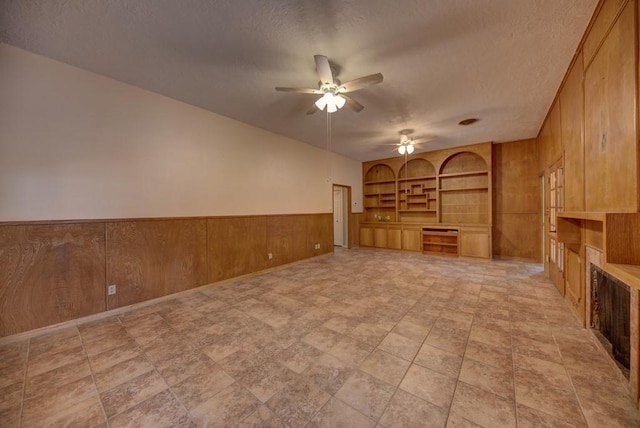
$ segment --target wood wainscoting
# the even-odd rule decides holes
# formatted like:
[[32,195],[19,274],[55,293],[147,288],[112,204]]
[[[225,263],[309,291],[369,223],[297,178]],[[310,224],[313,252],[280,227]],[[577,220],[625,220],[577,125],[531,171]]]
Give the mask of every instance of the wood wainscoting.
[[[0,224],[0,338],[168,295],[200,286],[304,259],[333,251],[332,214],[292,214],[220,217],[16,222]],[[107,296],[107,286],[114,284],[118,290],[115,295]]]

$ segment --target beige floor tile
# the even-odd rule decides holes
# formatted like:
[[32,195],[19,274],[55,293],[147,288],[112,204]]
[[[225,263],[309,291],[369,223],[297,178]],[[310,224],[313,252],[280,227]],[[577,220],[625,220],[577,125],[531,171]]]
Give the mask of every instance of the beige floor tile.
[[410,362],[378,349],[370,354],[360,366],[360,370],[365,372],[387,383],[392,386],[398,386],[404,376],[410,365]]
[[524,379],[542,383],[559,389],[572,390],[572,385],[566,369],[563,365],[540,359],[519,354],[514,354],[514,372],[516,377],[519,381]]
[[46,394],[54,393],[59,387],[92,375],[87,358],[79,361],[36,375],[29,374],[26,380],[25,395],[25,399],[31,399]]
[[466,349],[465,358],[471,358],[475,360],[509,372],[513,370],[512,354],[511,349],[498,346],[491,345],[473,340],[469,340],[468,345]]
[[206,370],[187,378],[173,386],[172,390],[185,406],[190,410],[195,408],[235,382],[234,379],[226,373],[218,365],[212,365]]
[[449,408],[456,386],[456,379],[441,374],[432,370],[422,367],[418,365],[412,364],[399,387],[401,389],[442,408]]
[[354,366],[343,361],[329,354],[325,354],[317,359],[315,363],[306,371],[302,373],[302,376],[312,382],[321,389],[332,395],[336,393],[353,373],[355,370]]
[[371,324],[365,323],[361,323],[353,329],[346,335],[366,344],[373,346],[377,346],[385,337],[388,333],[388,331],[384,329]]
[[424,343],[437,348],[459,355],[464,355],[469,335],[469,331],[434,325]]
[[329,394],[319,388],[311,381],[304,379],[299,379],[294,382],[289,384],[287,389],[281,391],[271,398],[266,404],[273,412],[289,426],[303,426],[310,421],[317,411],[321,409],[331,397]]
[[283,421],[279,418],[265,405],[261,405],[260,407],[242,421],[238,426],[238,428],[287,428]]
[[562,420],[565,422],[580,426],[586,425],[584,418],[576,397],[572,390],[555,388],[547,384],[536,377],[520,376],[517,372],[515,375],[516,397],[517,403],[538,410]]
[[380,426],[385,427],[416,427],[433,428],[444,427],[446,423],[448,414],[447,410],[432,404],[402,390],[398,389],[395,393],[379,422]]
[[84,400],[71,402],[69,406],[56,413],[48,414],[32,426],[55,427],[96,427],[105,422],[105,416],[99,399],[97,395],[93,395]]
[[334,397],[328,401],[306,426],[306,428],[374,428],[375,422],[342,401]]
[[571,428],[577,426],[563,421],[545,413],[528,407],[518,403],[516,408],[517,412],[517,416],[518,428],[538,428],[542,427],[557,428]]
[[276,354],[275,357],[279,362],[291,370],[297,373],[301,373],[309,367],[316,359],[322,355],[322,351],[317,349],[312,346],[302,342],[297,342]]
[[133,407],[133,406],[168,388],[163,379],[154,371],[150,371],[121,384],[114,388],[101,394],[101,400],[103,404],[106,415],[110,418]]
[[383,413],[396,388],[368,374],[357,370],[334,396],[338,398],[368,417],[374,420],[378,420]]
[[211,370],[215,363],[210,357],[199,351],[194,351],[181,354],[173,358],[165,360],[155,365],[155,367],[170,387],[175,385],[189,377],[207,373]]
[[511,334],[509,333],[493,330],[485,327],[474,325],[471,330],[469,337],[469,339],[491,345],[495,346],[499,346],[507,348],[511,348]]
[[328,353],[340,359],[349,364],[357,366],[363,362],[373,349],[373,346],[360,342],[350,337],[344,336],[330,349]]
[[30,362],[44,354],[50,355],[55,354],[75,348],[79,347],[81,342],[77,327],[66,328],[66,329],[42,336],[36,337],[30,340],[29,351],[29,356]]
[[133,342],[129,343],[100,353],[89,357],[90,366],[95,374],[124,361],[137,357],[141,355],[141,349]]
[[516,421],[515,404],[513,399],[506,399],[463,382],[458,382],[451,407],[451,413],[462,415],[466,419],[481,426],[490,427],[503,427],[516,428]]
[[262,364],[253,366],[236,377],[238,381],[263,403],[279,392],[286,389],[288,385],[298,380],[299,376],[294,372],[282,365],[273,361],[269,361]]
[[183,428],[196,426],[192,421],[185,410],[170,392],[167,390],[157,394],[108,420],[110,428],[138,426],[136,427],[150,427]]
[[89,357],[91,357],[107,351],[127,345],[132,346],[137,346],[133,338],[129,335],[124,327],[120,326],[118,330],[112,333],[108,333],[90,342],[85,342],[84,347],[85,351]]
[[509,400],[514,400],[514,381],[512,372],[503,370],[475,360],[470,358],[465,358],[463,362],[459,377],[459,380],[497,395]]
[[308,344],[324,352],[328,352],[342,337],[342,334],[336,332],[327,328],[323,327],[318,327],[307,334],[301,339],[303,342]]
[[416,324],[407,319],[406,321],[404,318],[391,330],[391,332],[412,340],[416,342],[423,342],[430,330],[432,326],[428,326]]
[[32,399],[24,401],[22,419],[24,426],[38,426],[39,422],[52,415],[57,414],[72,406],[76,403],[82,402],[97,396],[97,391],[91,377],[88,376],[79,380],[67,384],[60,387],[48,394],[42,395]]
[[[52,370],[74,363],[78,364],[86,361],[87,357],[81,345],[73,347],[57,352],[55,348],[49,351],[37,355],[32,358],[30,353],[28,367],[28,375],[31,377],[37,376]],[[79,341],[74,338],[74,342]]]
[[466,419],[461,415],[455,412],[450,412],[449,416],[447,420],[446,428],[486,428],[481,425],[477,424]]
[[410,339],[392,332],[387,335],[377,348],[379,349],[397,356],[411,362],[420,348],[420,342]]
[[435,371],[450,377],[457,378],[459,374],[463,359],[461,356],[434,347],[424,343],[420,349],[413,362],[421,366]]
[[102,393],[107,391],[130,380],[150,371],[154,370],[154,367],[143,354],[122,362],[107,368],[100,372],[94,373],[94,379],[98,390]]

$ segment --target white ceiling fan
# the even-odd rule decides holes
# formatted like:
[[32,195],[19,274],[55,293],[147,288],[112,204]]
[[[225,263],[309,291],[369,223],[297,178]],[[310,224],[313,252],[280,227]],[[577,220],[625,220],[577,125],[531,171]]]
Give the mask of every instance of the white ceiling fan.
[[431,141],[435,138],[429,137],[419,138],[415,139],[409,136],[409,133],[401,131],[400,134],[400,142],[395,144],[397,148],[398,153],[402,155],[409,154],[413,153],[417,145]]
[[307,112],[307,114],[312,114],[319,110],[323,110],[326,108],[328,113],[332,113],[343,107],[345,104],[355,112],[359,112],[363,110],[364,106],[346,94],[383,81],[383,75],[380,73],[369,75],[343,83],[334,77],[327,57],[322,55],[315,55],[316,70],[319,78],[319,89],[303,88],[275,87],[276,91],[310,94],[322,95],[312,106]]

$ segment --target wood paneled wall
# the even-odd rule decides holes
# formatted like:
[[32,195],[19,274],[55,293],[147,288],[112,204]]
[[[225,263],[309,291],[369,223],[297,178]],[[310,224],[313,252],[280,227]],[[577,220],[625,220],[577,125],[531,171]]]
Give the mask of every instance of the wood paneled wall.
[[494,191],[493,208],[493,221],[492,246],[494,256],[509,258],[525,259],[539,261],[541,257],[540,248],[541,227],[540,208],[540,181],[537,170],[538,160],[538,151],[536,139],[531,139],[493,145],[493,187]]
[[[0,226],[0,337],[11,335],[167,295],[188,289],[333,251],[333,229],[332,214],[305,214],[297,215],[249,216],[176,219],[154,219],[72,222],[8,223]],[[117,294],[107,297],[106,288],[112,284],[117,285]],[[274,259],[267,259],[270,251]],[[320,249],[315,249],[315,244],[320,244]]]
[[0,336],[5,336],[100,312],[105,309],[105,223],[100,223],[81,224],[27,225],[0,226]]
[[207,283],[207,221],[203,219],[183,220],[114,222],[106,224],[107,236],[106,264],[107,268],[106,285],[114,284],[117,286],[117,293],[107,297],[107,309],[112,309],[186,290]]
[[567,73],[562,85],[538,136],[539,172],[543,172],[558,159],[564,157],[565,211],[635,212],[639,210],[640,175],[638,171],[640,156],[638,145],[638,29],[637,0],[603,0],[600,5]]

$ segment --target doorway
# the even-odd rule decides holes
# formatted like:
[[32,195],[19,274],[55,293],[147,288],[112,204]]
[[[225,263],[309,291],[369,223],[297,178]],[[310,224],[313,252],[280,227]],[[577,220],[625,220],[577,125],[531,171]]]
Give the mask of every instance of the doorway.
[[351,190],[350,186],[345,186],[335,184],[337,185],[333,185],[333,220],[334,246],[336,247],[349,248],[349,226],[350,208]]

